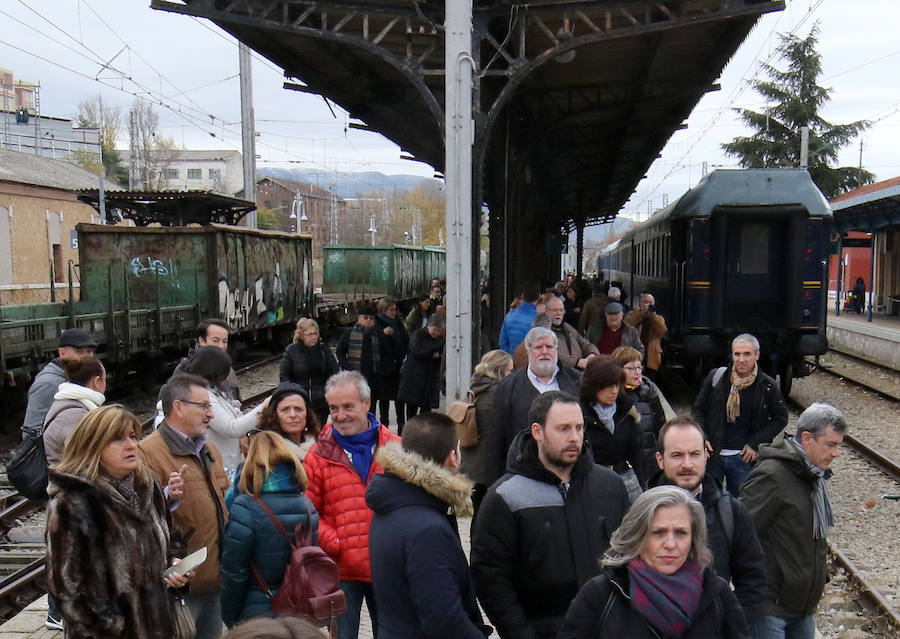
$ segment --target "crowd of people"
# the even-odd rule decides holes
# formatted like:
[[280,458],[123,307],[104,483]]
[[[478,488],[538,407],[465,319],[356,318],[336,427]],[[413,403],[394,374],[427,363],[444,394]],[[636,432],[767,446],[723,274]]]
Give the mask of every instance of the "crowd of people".
[[[812,638],[814,610],[824,588],[826,540],[833,516],[826,482],[848,424],[837,408],[816,403],[800,416],[795,434],[786,433],[787,412],[777,384],[759,368],[760,342],[749,333],[733,338],[730,363],[708,372],[690,414],[665,417],[667,404],[653,378],[661,366],[665,323],[648,291],[630,311],[621,284],[597,282],[585,299],[574,282],[560,282],[551,290],[526,289],[505,318],[498,346],[483,355],[470,380],[478,443],[461,448],[456,422],[439,411],[444,343],[444,301],[440,280],[403,317],[393,298],[362,306],[333,351],[323,343],[315,320],[301,319],[280,364],[280,383],[266,402],[243,412],[228,350],[229,327],[216,319],[200,323],[196,344],[160,391],[156,425],[145,437],[135,416],[119,405],[105,405],[106,373],[88,333],[76,327],[61,334],[58,358],[46,366],[32,387],[24,429],[43,434],[50,470],[47,540],[50,627],[65,627],[67,637],[176,637],[179,617],[190,616],[197,637],[322,637],[311,623],[273,618],[272,605],[292,556],[295,532],[302,531],[336,563],[346,604],[333,629],[340,639],[357,638],[364,602],[376,638],[499,636],[512,639],[639,637]],[[459,516],[472,516],[470,558],[466,557],[456,522]],[[180,558],[205,548],[207,560],[186,571],[177,570]]]

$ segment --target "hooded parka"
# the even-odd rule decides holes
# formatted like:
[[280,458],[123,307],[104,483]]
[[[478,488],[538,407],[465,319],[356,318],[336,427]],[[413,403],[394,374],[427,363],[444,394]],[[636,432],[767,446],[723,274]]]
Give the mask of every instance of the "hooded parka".
[[483,639],[491,629],[484,624],[476,603],[474,587],[459,536],[456,515],[471,513],[469,497],[473,485],[470,480],[416,454],[402,449],[399,443],[391,442],[378,451],[377,459],[385,469],[385,475],[374,477],[366,492],[366,502],[374,512],[369,537],[373,581],[378,608],[379,636],[412,639]]

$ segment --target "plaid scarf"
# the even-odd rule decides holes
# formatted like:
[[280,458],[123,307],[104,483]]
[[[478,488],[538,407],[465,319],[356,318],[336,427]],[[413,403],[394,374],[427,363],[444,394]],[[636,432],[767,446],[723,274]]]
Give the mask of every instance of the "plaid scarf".
[[759,366],[755,365],[753,369],[746,377],[742,377],[732,368],[730,380],[731,385],[729,394],[726,403],[727,423],[734,423],[740,415],[740,392],[749,387],[756,381]]
[[833,511],[830,502],[830,495],[826,484],[825,471],[812,463],[805,449],[795,437],[791,437],[787,440],[800,454],[807,467],[817,478],[815,489],[813,493],[814,533],[816,539],[826,539],[828,529],[834,525]]
[[704,582],[703,571],[695,561],[688,559],[677,572],[671,575],[666,575],[650,567],[640,557],[630,561],[627,567],[630,580],[630,594],[633,608],[666,638],[680,637],[690,624],[698,608]]
[[356,323],[351,330],[348,347],[348,361],[353,369],[361,371],[362,360],[363,342],[367,335],[372,335],[371,343],[372,363],[373,371],[379,371],[380,356],[379,341],[377,335],[372,331],[368,331]]

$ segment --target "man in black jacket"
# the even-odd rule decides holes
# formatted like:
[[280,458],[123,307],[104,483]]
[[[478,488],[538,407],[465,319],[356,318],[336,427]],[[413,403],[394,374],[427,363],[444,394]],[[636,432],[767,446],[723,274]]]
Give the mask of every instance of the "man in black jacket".
[[531,429],[517,434],[509,452],[506,474],[490,488],[483,501],[474,525],[471,556],[473,576],[481,604],[502,639],[549,639],[555,637],[570,603],[582,585],[600,572],[600,560],[629,506],[624,485],[615,473],[594,464],[589,447],[584,445],[583,417],[576,398],[563,392],[549,390],[533,401],[530,413]]
[[528,355],[528,366],[513,372],[500,382],[495,397],[490,428],[486,429],[485,440],[482,444],[485,450],[485,467],[488,473],[488,485],[505,473],[507,456],[511,443],[517,434],[530,428],[529,409],[537,395],[552,390],[559,390],[577,396],[580,383],[579,373],[573,369],[558,364],[558,338],[549,328],[535,327],[526,334],[524,342]]
[[380,448],[376,456],[386,473],[372,479],[366,491],[366,502],[374,512],[369,533],[369,545],[374,592],[378,603],[378,635],[382,637],[425,637],[453,639],[482,639],[490,633],[490,627],[483,624],[466,558],[459,539],[456,515],[472,512],[469,497],[474,483],[458,473],[461,457],[454,421],[442,414],[427,412],[410,419],[404,426],[402,448],[395,443]]
[[692,408],[692,415],[708,436],[712,451],[708,473],[724,484],[731,496],[738,497],[740,488],[756,460],[760,444],[769,443],[787,424],[787,411],[783,397],[775,381],[759,369],[760,344],[757,338],[749,334],[740,334],[732,342],[732,365],[711,370],[705,379]]
[[708,532],[708,545],[713,555],[715,572],[722,578],[733,583],[735,593],[744,611],[748,624],[752,625],[759,615],[764,596],[766,581],[763,552],[748,511],[741,501],[722,491],[714,479],[706,475],[707,452],[705,448],[705,435],[697,423],[688,415],[681,415],[665,423],[659,432],[656,459],[661,472],[651,480],[651,485],[674,484],[686,490],[696,497],[704,507]]

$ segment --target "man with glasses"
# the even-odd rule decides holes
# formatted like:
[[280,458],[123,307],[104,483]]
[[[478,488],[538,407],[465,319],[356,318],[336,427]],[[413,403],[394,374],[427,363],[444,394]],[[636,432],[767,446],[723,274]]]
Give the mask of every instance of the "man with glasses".
[[[169,484],[168,498],[172,504],[175,528],[172,539],[180,537],[188,545],[184,552],[193,552],[204,547],[208,549],[207,561],[195,569],[185,600],[197,626],[197,639],[219,638],[223,632],[219,599],[220,579],[219,557],[227,515],[224,498],[229,482],[224,469],[221,455],[214,445],[205,438],[213,413],[206,380],[194,375],[180,374],[172,377],[162,389],[161,396],[164,420],[156,431],[139,443],[139,449],[146,463],[164,485]],[[182,483],[177,481],[179,476],[183,483],[183,490],[171,488]]]
[[558,359],[560,364],[583,371],[589,360],[599,354],[598,348],[582,336],[574,327],[563,321],[565,310],[564,304],[561,298],[553,296],[546,303],[544,312],[551,320],[551,329],[558,337]]

